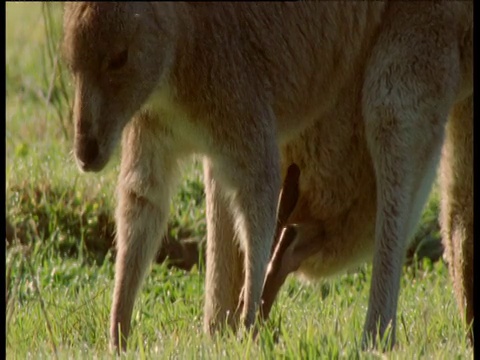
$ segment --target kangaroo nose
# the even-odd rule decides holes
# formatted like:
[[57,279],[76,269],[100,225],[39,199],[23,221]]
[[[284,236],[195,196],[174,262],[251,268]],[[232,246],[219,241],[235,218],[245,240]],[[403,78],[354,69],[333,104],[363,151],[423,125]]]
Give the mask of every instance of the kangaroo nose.
[[85,139],[78,139],[77,152],[77,159],[82,163],[84,167],[88,167],[89,164],[93,163],[96,159],[99,153],[99,148],[97,140],[93,138],[89,138]]

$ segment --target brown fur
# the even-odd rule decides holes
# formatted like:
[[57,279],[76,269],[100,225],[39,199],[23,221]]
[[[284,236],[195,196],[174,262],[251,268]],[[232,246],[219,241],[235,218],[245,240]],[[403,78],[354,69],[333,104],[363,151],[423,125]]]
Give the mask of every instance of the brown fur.
[[[378,325],[382,335],[389,324],[395,325],[401,263],[407,238],[415,225],[429,189],[440,150],[447,116],[453,104],[472,93],[471,75],[472,57],[463,51],[465,38],[472,30],[472,3],[466,2],[343,2],[267,3],[71,3],[65,7],[65,57],[75,77],[75,154],[80,168],[85,171],[101,171],[123,130],[121,168],[118,187],[116,271],[111,323],[112,346],[124,348],[136,294],[165,229],[170,197],[179,171],[179,161],[195,152],[204,156],[207,209],[207,262],[205,312],[205,330],[213,331],[226,321],[236,327],[238,315],[234,313],[243,284],[241,320],[248,327],[254,324],[275,229],[275,206],[280,187],[281,170],[294,161],[302,168],[301,192],[306,187],[316,195],[310,199],[301,195],[292,220],[308,223],[298,234],[316,255],[302,263],[300,271],[317,275],[331,274],[374,253],[374,270],[364,335],[373,336]],[[326,234],[315,242],[316,234]]]

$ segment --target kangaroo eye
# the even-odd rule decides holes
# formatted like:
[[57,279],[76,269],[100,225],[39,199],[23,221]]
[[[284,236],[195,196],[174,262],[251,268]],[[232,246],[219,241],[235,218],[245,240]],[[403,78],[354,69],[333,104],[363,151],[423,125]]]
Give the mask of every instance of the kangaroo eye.
[[117,70],[123,67],[127,63],[128,57],[128,50],[126,49],[114,55],[110,60],[108,64],[108,69],[111,70]]

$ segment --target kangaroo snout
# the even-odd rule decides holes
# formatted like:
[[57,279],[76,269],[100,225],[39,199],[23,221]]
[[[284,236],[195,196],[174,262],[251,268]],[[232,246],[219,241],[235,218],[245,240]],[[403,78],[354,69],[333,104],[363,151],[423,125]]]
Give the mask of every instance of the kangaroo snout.
[[97,139],[92,137],[79,137],[81,136],[75,138],[75,155],[77,163],[79,167],[82,171],[94,171],[92,172],[100,171],[104,166],[104,161],[101,161],[99,146]]

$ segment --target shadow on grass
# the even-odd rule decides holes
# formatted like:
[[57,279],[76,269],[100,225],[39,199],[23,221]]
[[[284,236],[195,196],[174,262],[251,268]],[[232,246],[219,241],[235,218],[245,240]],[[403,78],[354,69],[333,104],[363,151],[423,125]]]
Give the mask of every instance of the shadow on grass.
[[[23,245],[31,245],[35,242],[40,241],[48,242],[61,256],[72,257],[78,257],[80,251],[85,251],[89,259],[101,264],[110,250],[115,256],[115,225],[112,207],[108,199],[101,197],[93,199],[86,199],[84,195],[72,189],[53,188],[48,184],[34,185],[24,182],[23,184],[14,186],[8,191],[7,208],[13,223],[6,219],[6,240],[7,248],[18,242]],[[203,252],[203,247],[198,239],[192,236],[190,229],[176,228],[175,232],[179,237],[165,236],[156,258],[157,263],[167,262],[168,266],[175,267],[189,271],[195,264],[202,264],[200,256]]]
[[[36,241],[50,241],[61,256],[76,257],[81,249],[85,250],[90,258],[101,264],[110,250],[114,256],[115,225],[112,206],[109,199],[101,196],[91,200],[73,189],[52,188],[49,184],[33,185],[26,182],[11,188],[7,202],[10,218],[15,220],[13,224],[6,220],[6,235],[7,247],[18,241],[24,245],[29,245]],[[156,257],[157,264],[166,261],[169,266],[189,271],[195,265],[204,264],[204,243],[199,240],[204,234],[193,236],[191,230],[169,224],[169,230]],[[435,199],[428,204],[414,238],[406,254],[406,265],[421,264],[423,258],[428,258],[433,262],[439,260],[443,253],[438,222],[438,200]],[[175,232],[175,237],[171,236]]]

